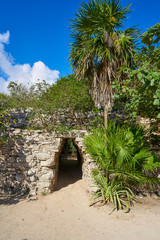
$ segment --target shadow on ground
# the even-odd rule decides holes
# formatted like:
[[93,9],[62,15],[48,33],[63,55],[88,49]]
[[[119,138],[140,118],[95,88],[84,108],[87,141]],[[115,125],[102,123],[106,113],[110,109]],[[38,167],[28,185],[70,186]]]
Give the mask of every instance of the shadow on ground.
[[26,200],[27,196],[28,195],[17,195],[19,194],[15,195],[9,195],[1,193],[0,194],[0,205],[10,205],[19,203],[21,201]]

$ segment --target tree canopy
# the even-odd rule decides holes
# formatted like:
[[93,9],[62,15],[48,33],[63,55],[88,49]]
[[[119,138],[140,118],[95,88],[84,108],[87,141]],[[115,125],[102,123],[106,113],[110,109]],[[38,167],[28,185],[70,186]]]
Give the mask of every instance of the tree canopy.
[[124,111],[131,116],[140,116],[145,117],[150,119],[155,118],[160,118],[160,72],[159,68],[160,58],[160,49],[159,45],[160,41],[160,34],[159,27],[160,29],[160,24],[158,23],[147,31],[141,35],[141,46],[139,50],[135,56],[136,67],[134,69],[128,68],[124,66],[121,68],[121,72],[125,72],[125,77],[119,86],[118,76],[115,81],[113,86],[116,90],[115,97],[114,95],[115,101],[115,107],[120,110]]
[[71,31],[71,36],[72,40],[70,54],[69,58],[71,63],[72,69],[76,72],[76,76],[89,78],[91,81],[91,93],[97,107],[100,108],[102,107],[108,109],[112,103],[112,92],[110,87],[112,81],[115,77],[117,72],[122,64],[129,66],[133,66],[133,58],[135,46],[135,35],[138,30],[134,27],[130,28],[123,31],[119,29],[123,27],[123,23],[130,11],[129,9],[130,5],[123,7],[118,0],[91,0],[87,3],[82,3],[77,14],[75,15],[75,19],[72,20],[70,25]]

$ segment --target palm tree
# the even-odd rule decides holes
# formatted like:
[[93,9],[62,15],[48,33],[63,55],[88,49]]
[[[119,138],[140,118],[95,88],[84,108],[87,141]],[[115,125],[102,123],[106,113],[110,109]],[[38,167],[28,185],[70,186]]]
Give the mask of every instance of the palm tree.
[[99,109],[103,107],[104,108],[105,126],[107,129],[107,121],[108,109],[111,108],[112,102],[111,82],[115,77],[117,72],[122,64],[130,65],[131,66],[133,62],[133,56],[135,44],[135,38],[136,28],[130,28],[124,31],[119,30],[123,25],[123,21],[127,16],[130,11],[129,10],[130,5],[123,7],[120,5],[119,0],[89,0],[88,4],[82,3],[74,20],[71,21],[71,37],[73,40],[71,47],[69,58],[73,69],[76,73],[77,77],[83,77],[91,79],[91,93],[96,105]]

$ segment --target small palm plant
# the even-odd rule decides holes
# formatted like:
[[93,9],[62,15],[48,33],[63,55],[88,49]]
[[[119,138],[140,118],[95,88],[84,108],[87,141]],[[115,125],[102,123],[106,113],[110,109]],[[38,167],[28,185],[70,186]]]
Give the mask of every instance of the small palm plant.
[[160,164],[158,160],[151,152],[143,136],[143,129],[140,127],[130,127],[123,125],[124,126],[117,125],[114,121],[109,121],[107,130],[103,128],[93,130],[90,134],[85,137],[84,142],[86,150],[95,161],[97,165],[97,169],[93,170],[93,178],[95,182],[99,189],[93,196],[90,205],[97,198],[101,197],[104,204],[111,201],[114,205],[114,209],[120,209],[126,208],[127,213],[129,211],[129,207],[133,202],[136,198],[136,193],[137,191],[141,192],[144,187],[146,187],[152,190],[155,184],[159,184],[159,180],[154,173],[157,167],[160,167]]

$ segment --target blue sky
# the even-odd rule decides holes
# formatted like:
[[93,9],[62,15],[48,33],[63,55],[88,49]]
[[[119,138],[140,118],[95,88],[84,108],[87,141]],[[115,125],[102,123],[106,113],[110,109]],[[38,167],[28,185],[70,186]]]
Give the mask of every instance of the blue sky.
[[[68,60],[70,38],[69,37],[69,20],[74,18],[74,14],[76,13],[80,3],[83,1],[79,0],[1,0],[0,3],[0,77],[0,91],[4,90],[6,86],[4,86],[5,80],[9,81],[22,78],[22,82],[28,81],[31,76],[38,77],[38,73],[40,78],[49,76],[49,81],[58,77],[67,75],[67,73],[71,73]],[[144,31],[151,26],[160,21],[160,0],[154,0],[150,1],[148,0],[121,0],[121,3],[125,6],[132,2],[131,8],[133,11],[125,22],[125,26],[128,27],[135,25],[139,25],[139,28]]]

